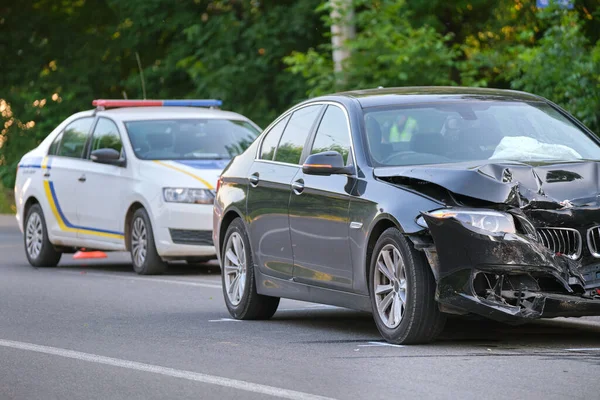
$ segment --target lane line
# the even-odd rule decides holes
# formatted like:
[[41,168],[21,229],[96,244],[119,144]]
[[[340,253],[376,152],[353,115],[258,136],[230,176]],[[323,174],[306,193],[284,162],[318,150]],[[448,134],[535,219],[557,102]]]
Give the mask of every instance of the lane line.
[[335,306],[325,305],[312,305],[308,306],[299,308],[284,308],[276,310],[278,311],[312,311],[322,309],[338,309],[342,310],[346,308],[344,308]]
[[579,352],[590,351],[600,351],[600,348],[570,348],[568,349],[564,349],[567,351]]
[[243,322],[240,320],[228,318],[220,318],[222,319],[212,320],[207,321],[209,322]]
[[[202,287],[218,289],[222,289],[222,286],[219,284],[186,281],[165,279],[161,278],[145,278],[136,276],[114,275],[101,273],[89,272],[85,271],[85,275],[88,275],[116,279],[137,281],[154,282],[174,284],[182,285],[187,286]],[[74,275],[81,275],[81,271],[59,270],[59,272],[66,273]]]
[[393,347],[402,348],[406,346],[402,345],[398,345],[389,343],[381,342],[366,342],[369,344],[361,344],[357,346],[360,347]]
[[291,390],[265,385],[244,381],[188,371],[137,362],[59,348],[14,341],[4,340],[0,339],[0,346],[10,348],[34,352],[61,357],[134,370],[151,373],[230,388],[282,398],[294,400],[332,400],[331,398],[315,395],[308,393]]

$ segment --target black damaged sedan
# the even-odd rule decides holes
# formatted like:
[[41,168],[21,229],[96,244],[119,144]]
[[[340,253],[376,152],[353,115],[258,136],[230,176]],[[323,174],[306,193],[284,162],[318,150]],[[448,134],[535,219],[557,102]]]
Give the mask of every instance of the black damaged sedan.
[[600,315],[600,142],[594,134],[565,111],[544,98],[521,92],[486,89],[429,87],[367,90],[342,93],[307,100],[284,113],[241,155],[232,160],[219,179],[214,211],[214,240],[221,263],[224,297],[229,312],[236,319],[268,319],[274,314],[282,297],[370,311],[382,336],[391,343],[422,343],[431,341],[442,331],[447,314],[474,314],[509,323],[558,316]]

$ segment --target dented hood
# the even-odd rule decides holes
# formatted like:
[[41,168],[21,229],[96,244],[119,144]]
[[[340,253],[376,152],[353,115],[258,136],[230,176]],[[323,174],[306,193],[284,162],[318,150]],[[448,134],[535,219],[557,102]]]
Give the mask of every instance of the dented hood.
[[434,184],[444,188],[453,193],[494,203],[500,203],[523,208],[569,208],[577,206],[598,206],[600,190],[599,173],[599,162],[589,161],[546,163],[496,162],[473,162],[449,164],[374,168],[375,177],[401,185],[405,184],[415,188],[415,184],[425,182]]

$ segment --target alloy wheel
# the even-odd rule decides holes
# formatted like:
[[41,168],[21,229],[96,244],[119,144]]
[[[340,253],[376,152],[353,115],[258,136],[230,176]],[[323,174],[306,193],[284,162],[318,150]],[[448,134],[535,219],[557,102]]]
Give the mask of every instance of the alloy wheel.
[[376,267],[374,279],[374,287],[375,301],[379,317],[386,327],[392,329],[397,327],[400,323],[404,313],[406,301],[407,287],[406,272],[404,262],[398,249],[393,244],[387,244],[382,248],[377,257]]
[[146,258],[147,248],[147,231],[145,223],[142,218],[137,218],[134,222],[132,232],[132,254],[134,263],[138,266],[142,266]]
[[243,296],[245,287],[247,270],[244,243],[240,234],[234,231],[228,239],[225,249],[224,265],[225,287],[228,298],[232,305],[237,306],[240,302]]
[[43,242],[43,227],[41,219],[39,215],[35,212],[31,214],[29,219],[27,223],[26,234],[26,245],[28,254],[31,259],[37,259],[39,256],[42,248]]

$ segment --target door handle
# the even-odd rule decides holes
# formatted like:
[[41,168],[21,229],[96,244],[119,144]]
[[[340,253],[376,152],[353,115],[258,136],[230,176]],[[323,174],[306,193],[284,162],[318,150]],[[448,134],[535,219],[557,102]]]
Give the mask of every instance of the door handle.
[[84,182],[86,181],[86,178],[85,174],[83,175],[77,179],[79,180],[77,181]]
[[256,187],[258,185],[259,181],[259,174],[260,173],[256,172],[252,174],[248,177],[250,184],[254,187]]
[[50,173],[49,172],[45,172],[47,173],[44,173],[43,177],[48,178],[50,177]]
[[292,183],[292,188],[295,194],[299,195],[303,192],[304,188],[304,183],[303,179],[300,179]]

